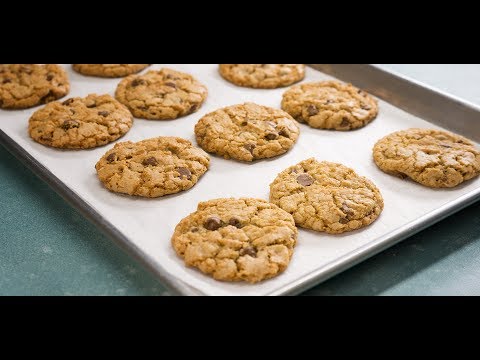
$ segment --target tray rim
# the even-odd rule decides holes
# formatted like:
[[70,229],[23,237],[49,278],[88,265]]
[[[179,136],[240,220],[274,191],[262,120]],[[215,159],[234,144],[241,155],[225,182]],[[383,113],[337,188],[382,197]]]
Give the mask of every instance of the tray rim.
[[[187,295],[194,296],[209,295],[185,283],[180,279],[171,275],[157,262],[141,250],[131,241],[85,201],[60,180],[22,147],[0,129],[0,143],[37,176],[44,181],[68,203],[78,211],[118,246],[148,270],[153,273],[168,290],[175,295]],[[268,296],[289,295],[296,295],[383,251],[397,243],[415,234],[472,204],[480,199],[480,187],[473,190],[410,222],[401,227],[391,231],[372,241],[340,257],[320,268],[267,294]],[[435,96],[438,96],[476,113],[480,118],[480,107],[475,104],[432,87],[402,74],[369,64],[361,64],[360,66],[383,75],[416,87]],[[318,71],[329,72],[320,69],[315,64],[310,66]],[[402,108],[395,103],[394,106]],[[411,112],[403,108],[407,112]]]

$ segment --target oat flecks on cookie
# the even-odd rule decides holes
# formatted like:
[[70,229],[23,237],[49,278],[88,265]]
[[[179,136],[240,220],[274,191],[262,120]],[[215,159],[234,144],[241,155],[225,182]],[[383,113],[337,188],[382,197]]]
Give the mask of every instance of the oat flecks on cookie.
[[109,95],[91,94],[84,98],[70,98],[62,102],[51,102],[35,112],[29,120],[29,134],[32,139],[41,144],[57,148],[72,149],[86,149],[104,145],[116,140],[129,131],[133,122],[133,117],[126,107]]
[[297,237],[297,231],[292,216],[275,205],[263,200],[247,198],[233,199],[235,198],[212,200],[200,203],[196,211],[185,218],[177,225],[171,240],[173,247],[179,256],[183,258],[186,265],[194,267],[218,280],[229,281],[244,281],[255,283],[276,276],[286,269],[292,256]]
[[449,188],[454,187],[480,174],[480,151],[476,148],[474,143],[465,137],[441,130],[411,128],[407,130],[395,132],[383,138],[376,143],[373,150],[374,161],[379,168],[387,173],[401,177],[408,177],[423,185],[434,188]]
[[232,83],[239,86],[254,88],[261,88],[268,89],[288,86],[302,80],[305,75],[305,64],[219,64],[219,72],[223,78]]
[[291,214],[298,226],[318,231],[336,234],[354,230],[367,226],[377,219],[383,209],[383,199],[378,188],[367,178],[357,175],[355,171],[343,165],[324,161],[320,162],[312,158],[288,168],[280,173],[270,186],[270,201]]
[[192,188],[199,180],[202,175],[209,169],[209,157],[203,150],[192,145],[190,141],[176,137],[158,137],[134,143],[129,141],[117,144],[102,157],[96,165],[97,174],[101,182],[111,191],[131,195],[146,197],[158,197],[175,193]]
[[299,127],[295,120],[284,111],[252,103],[247,103],[231,106],[217,110],[206,115],[199,120],[195,127],[196,142],[206,151],[222,156],[227,159],[234,159],[244,161],[250,161],[277,156],[286,152],[293,147],[299,136]]
[[117,87],[115,95],[118,100],[127,106],[135,117],[154,120],[162,120],[175,119],[196,112],[201,106],[207,97],[208,93],[206,86],[201,83],[192,76],[185,73],[165,68],[158,70],[152,70],[140,75],[131,75],[122,80]]
[[84,75],[91,76],[113,78],[118,77],[122,77],[139,72],[149,66],[151,64],[73,64],[72,67],[75,71]]
[[54,64],[41,65],[29,64],[12,64],[8,65],[0,65],[0,108],[7,109],[23,109],[50,102],[58,99],[68,94],[70,87],[67,74],[61,66]]
[[324,82],[305,83],[291,87],[283,95],[282,104],[282,108],[298,121],[303,122],[314,128],[345,131],[360,128],[366,125],[376,118],[378,111],[377,101],[364,91],[357,88],[350,84],[346,84],[336,81],[322,81]]

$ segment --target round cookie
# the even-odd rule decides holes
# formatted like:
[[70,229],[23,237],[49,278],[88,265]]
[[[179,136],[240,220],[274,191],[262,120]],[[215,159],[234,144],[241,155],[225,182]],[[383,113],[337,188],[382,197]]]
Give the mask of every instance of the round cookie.
[[33,64],[11,64],[7,65],[0,65],[0,108],[7,109],[23,109],[50,102],[63,97],[69,92],[70,87],[67,74],[61,66],[54,64],[39,65]]
[[77,72],[89,76],[104,77],[109,78],[122,77],[139,72],[149,66],[151,64],[72,64],[72,68]]
[[160,120],[175,119],[192,113],[198,110],[206,98],[208,93],[207,88],[192,76],[188,74],[165,68],[158,71],[153,70],[141,75],[131,75],[122,80],[118,86],[115,95],[118,100],[127,106],[135,117],[147,119]]
[[286,152],[294,145],[299,135],[299,127],[295,120],[288,114],[281,110],[259,105],[252,103],[246,103],[231,106],[217,110],[206,115],[199,120],[195,127],[196,140],[201,147],[208,152],[214,153],[228,159],[232,158],[243,161],[250,161],[277,156]]
[[53,102],[36,111],[29,119],[29,134],[32,139],[41,144],[57,148],[72,149],[86,149],[104,145],[116,140],[129,131],[133,122],[133,117],[126,107],[109,95],[91,94],[84,98],[77,97],[68,99],[62,102]]
[[378,110],[377,101],[367,93],[357,88],[350,84],[346,84],[335,81],[322,81],[324,82],[306,83],[294,86],[289,89],[283,94],[282,105],[282,109],[289,113],[291,116],[300,122],[304,122],[313,128],[337,130],[343,131],[356,129],[364,126],[373,120],[378,115]]
[[96,165],[97,174],[102,183],[111,191],[131,195],[153,198],[175,193],[192,188],[209,168],[209,157],[204,151],[192,145],[190,141],[176,137],[158,137],[134,143],[129,141],[118,143],[99,160]]
[[474,178],[480,174],[480,151],[476,148],[474,143],[464,137],[445,131],[429,129],[421,129],[414,128],[406,130],[395,132],[383,138],[376,143],[373,150],[373,156],[376,164],[383,172],[404,178],[408,177],[423,185],[434,188],[449,188],[454,187],[467,180]]
[[292,216],[275,205],[263,200],[248,198],[235,198],[212,200],[198,204],[197,211],[184,218],[176,227],[171,240],[173,247],[179,256],[183,258],[187,266],[195,267],[217,280],[228,281],[244,281],[255,283],[276,276],[285,270],[289,263],[292,256],[297,237],[297,231]]
[[356,174],[353,170],[343,165],[324,161],[320,163],[312,157],[288,168],[280,173],[270,185],[270,201],[294,216],[297,225],[305,228],[332,234],[337,234],[358,229],[367,226],[377,219],[383,209],[383,199],[377,187],[369,180]]
[[268,89],[288,86],[302,80],[305,75],[305,64],[219,64],[219,72],[224,79],[236,85],[246,87]]

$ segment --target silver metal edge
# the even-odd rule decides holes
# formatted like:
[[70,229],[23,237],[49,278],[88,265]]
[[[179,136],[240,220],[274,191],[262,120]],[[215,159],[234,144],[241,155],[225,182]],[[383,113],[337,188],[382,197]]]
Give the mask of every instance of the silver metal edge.
[[0,143],[11,153],[23,163],[35,174],[44,181],[68,203],[77,210],[98,228],[111,240],[123,250],[156,276],[174,295],[187,295],[200,296],[205,294],[199,290],[188,285],[179,279],[171,276],[156,262],[142,251],[132,242],[86,202],[73,192],[50,171],[41,164],[18,144],[0,129]]

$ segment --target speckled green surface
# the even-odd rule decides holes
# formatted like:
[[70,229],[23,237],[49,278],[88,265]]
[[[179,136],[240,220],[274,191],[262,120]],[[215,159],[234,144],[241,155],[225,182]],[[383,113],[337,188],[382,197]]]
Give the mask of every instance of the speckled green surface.
[[[0,295],[169,295],[157,280],[112,243],[50,188],[0,145],[0,236],[2,248],[0,255]],[[437,295],[480,294],[480,203],[477,203],[394,247],[320,285],[305,293],[305,295],[422,295],[433,294]]]

